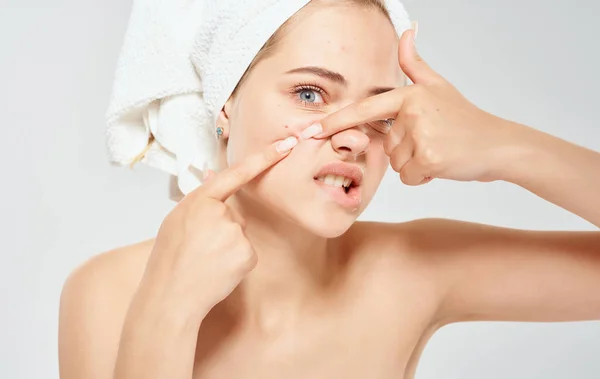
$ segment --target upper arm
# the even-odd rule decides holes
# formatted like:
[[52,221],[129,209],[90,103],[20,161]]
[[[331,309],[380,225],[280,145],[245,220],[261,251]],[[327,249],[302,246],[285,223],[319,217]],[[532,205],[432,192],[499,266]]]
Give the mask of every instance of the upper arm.
[[124,252],[114,251],[93,258],[75,270],[64,283],[60,301],[59,322],[59,363],[61,379],[109,379],[113,377],[113,371],[118,351],[121,330],[130,300],[135,288],[136,272],[130,271],[119,256]]
[[438,219],[424,221],[419,229],[428,236],[422,243],[431,264],[435,265],[436,275],[444,291],[439,310],[439,317],[444,323],[477,320],[504,321],[570,321],[600,319],[600,232],[565,232],[520,230],[473,223]]

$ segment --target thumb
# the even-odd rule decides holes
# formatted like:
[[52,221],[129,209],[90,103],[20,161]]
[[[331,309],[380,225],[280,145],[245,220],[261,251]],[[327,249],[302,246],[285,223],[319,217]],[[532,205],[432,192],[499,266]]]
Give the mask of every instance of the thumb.
[[437,83],[444,80],[441,76],[430,67],[421,57],[416,50],[415,39],[416,30],[414,28],[405,31],[400,38],[398,53],[398,58],[400,66],[403,72],[410,78],[413,83],[430,84]]

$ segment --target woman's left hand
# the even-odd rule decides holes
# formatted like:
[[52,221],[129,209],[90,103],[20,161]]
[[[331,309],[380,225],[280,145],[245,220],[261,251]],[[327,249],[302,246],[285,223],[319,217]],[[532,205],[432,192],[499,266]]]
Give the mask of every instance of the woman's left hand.
[[419,56],[414,46],[414,31],[410,30],[403,34],[399,44],[399,62],[401,68],[414,84],[400,88],[356,102],[324,118],[321,122],[324,131],[313,138],[323,138],[352,127],[379,120],[394,119],[384,145],[385,153],[390,156],[392,168],[399,173],[402,181],[410,186],[427,183],[434,177],[462,181],[491,181],[500,179],[500,170],[506,166],[506,151],[514,151],[523,140],[523,133],[530,135],[535,130],[500,118],[478,108],[459,93],[456,88],[427,65]]

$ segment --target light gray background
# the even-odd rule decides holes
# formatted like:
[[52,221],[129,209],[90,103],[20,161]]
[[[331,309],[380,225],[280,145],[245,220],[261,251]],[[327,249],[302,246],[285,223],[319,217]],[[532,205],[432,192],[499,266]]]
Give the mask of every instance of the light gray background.
[[[2,141],[0,150],[2,173],[0,204],[1,263],[0,268],[0,378],[57,378],[57,307],[62,284],[71,269],[96,253],[153,236],[172,204],[167,198],[167,175],[142,166],[133,171],[111,167],[106,161],[103,134],[103,121],[117,57],[130,11],[131,0],[95,0],[15,1],[0,0],[0,101]],[[420,22],[418,46],[423,56],[476,104],[492,112],[519,121],[596,150],[600,150],[599,89],[600,45],[599,2],[588,0],[561,1],[554,5],[542,0],[419,0],[409,0],[406,4],[412,16]],[[417,377],[421,379],[542,378],[572,378],[591,379],[600,377],[600,322],[590,323],[538,324],[480,323],[447,326],[434,336],[423,356]],[[505,226],[539,229],[593,230],[593,226],[513,185],[503,183],[481,184],[434,182],[422,188],[407,188],[390,172],[363,219],[398,221],[424,217],[450,217]]]

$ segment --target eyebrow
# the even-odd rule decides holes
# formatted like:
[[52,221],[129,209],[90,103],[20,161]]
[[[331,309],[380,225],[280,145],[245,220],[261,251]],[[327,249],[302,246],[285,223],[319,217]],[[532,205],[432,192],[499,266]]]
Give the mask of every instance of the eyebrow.
[[306,73],[315,75],[331,81],[335,83],[339,84],[343,86],[347,86],[347,81],[343,75],[339,73],[323,68],[314,66],[307,66],[293,69],[287,72],[287,74],[300,73]]
[[[315,75],[336,83],[345,87],[348,85],[348,82],[342,74],[321,67],[313,66],[302,67],[293,69],[286,72],[286,74],[302,73],[306,73]],[[394,87],[374,87],[368,92],[370,96],[376,95],[390,91],[394,89]]]
[[395,89],[395,87],[377,87],[375,88],[374,88],[369,91],[369,95],[372,96],[384,93],[391,91]]

